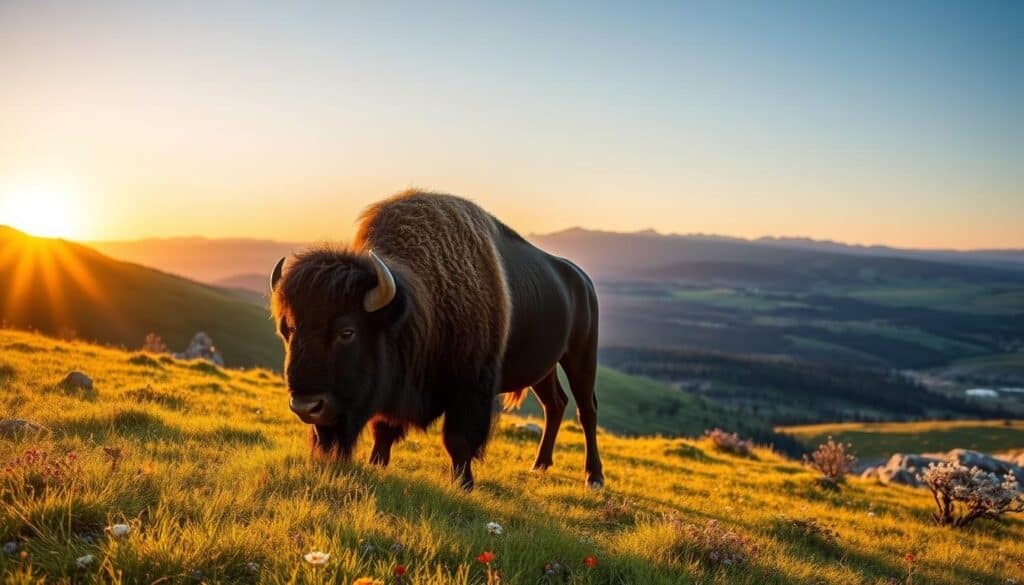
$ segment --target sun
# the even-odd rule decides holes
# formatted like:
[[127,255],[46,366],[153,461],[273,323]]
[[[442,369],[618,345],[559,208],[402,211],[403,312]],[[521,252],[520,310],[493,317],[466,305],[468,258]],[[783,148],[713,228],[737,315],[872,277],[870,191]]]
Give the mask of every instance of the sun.
[[0,192],[0,225],[7,225],[35,236],[73,238],[81,234],[84,223],[84,217],[78,205],[78,199],[74,190],[67,186],[57,183],[39,183],[13,186]]

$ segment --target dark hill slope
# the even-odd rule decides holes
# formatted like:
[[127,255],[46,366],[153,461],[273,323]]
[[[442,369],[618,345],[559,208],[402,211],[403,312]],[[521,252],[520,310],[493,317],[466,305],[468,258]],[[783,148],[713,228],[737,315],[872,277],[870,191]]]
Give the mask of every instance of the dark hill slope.
[[31,237],[16,230],[0,226],[0,319],[10,326],[37,330],[55,335],[73,333],[80,338],[129,347],[139,347],[147,333],[157,333],[173,349],[182,350],[197,331],[207,331],[221,351],[228,365],[280,367],[282,351],[265,307],[254,303],[240,293],[198,283],[138,265],[114,260],[87,247],[62,240]]

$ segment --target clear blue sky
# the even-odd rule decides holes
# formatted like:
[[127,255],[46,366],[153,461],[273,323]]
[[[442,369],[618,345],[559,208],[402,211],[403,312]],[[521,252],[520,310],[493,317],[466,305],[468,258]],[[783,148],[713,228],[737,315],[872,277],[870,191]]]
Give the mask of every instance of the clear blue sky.
[[791,235],[924,247],[1024,247],[1024,3],[920,2],[649,3],[636,5],[450,4],[438,9],[410,3],[302,4],[256,7],[247,3],[177,6],[165,3],[71,4],[8,1],[0,4],[0,187],[9,207],[42,184],[60,200],[74,199],[83,219],[75,234],[86,239],[191,234],[307,239],[348,235],[357,210],[376,198],[413,185],[469,195],[526,233],[573,226],[715,233],[740,236]]

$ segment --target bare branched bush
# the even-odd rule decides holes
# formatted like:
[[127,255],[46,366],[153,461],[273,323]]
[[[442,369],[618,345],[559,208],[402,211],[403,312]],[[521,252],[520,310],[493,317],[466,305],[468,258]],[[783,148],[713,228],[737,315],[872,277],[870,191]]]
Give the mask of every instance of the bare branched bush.
[[758,547],[746,534],[727,528],[712,518],[704,526],[685,522],[677,515],[673,513],[665,516],[665,520],[672,529],[674,539],[669,543],[668,552],[676,558],[695,558],[702,562],[713,565],[737,565],[747,562],[758,553]]
[[805,455],[804,462],[812,468],[820,472],[827,481],[834,483],[838,483],[848,474],[852,472],[857,460],[849,451],[853,445],[834,442],[833,437],[829,437],[826,443],[819,445],[818,449],[809,457]]
[[716,449],[723,451],[741,455],[748,455],[752,454],[753,446],[753,441],[741,439],[737,433],[729,433],[719,428],[710,430],[706,430],[704,434],[705,439],[709,440]]
[[791,518],[783,516],[782,520],[789,529],[808,537],[815,538],[827,544],[835,544],[839,537],[839,534],[834,527],[826,525],[812,517],[798,518]]
[[154,353],[168,353],[168,348],[160,336],[154,333],[148,333],[145,338],[142,349],[147,352]]
[[609,522],[632,521],[635,517],[635,511],[633,502],[624,498],[617,498],[611,497],[606,500],[602,513],[604,519]]
[[932,492],[938,510],[933,516],[936,523],[960,528],[966,526],[978,518],[996,518],[1005,513],[1024,512],[1024,496],[1018,492],[1018,482],[1011,473],[1002,478],[994,473],[983,471],[976,467],[968,468],[955,459],[937,464],[933,462],[920,478]]

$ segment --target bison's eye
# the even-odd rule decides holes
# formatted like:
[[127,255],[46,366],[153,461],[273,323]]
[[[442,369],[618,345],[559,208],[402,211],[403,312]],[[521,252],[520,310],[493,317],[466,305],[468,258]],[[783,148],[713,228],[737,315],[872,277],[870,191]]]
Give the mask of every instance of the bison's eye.
[[351,328],[344,328],[339,330],[337,334],[337,340],[341,343],[349,343],[354,340],[355,336],[355,330]]

